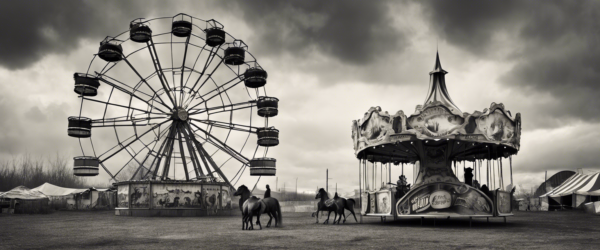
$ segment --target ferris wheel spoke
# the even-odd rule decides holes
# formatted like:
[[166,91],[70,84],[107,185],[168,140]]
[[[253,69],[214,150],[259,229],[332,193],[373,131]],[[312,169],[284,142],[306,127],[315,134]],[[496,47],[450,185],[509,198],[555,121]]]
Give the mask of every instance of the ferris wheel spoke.
[[[140,79],[143,82],[147,85],[161,102],[164,103],[164,99],[163,101],[162,99],[152,87],[145,79],[129,61],[127,58],[123,58],[123,59],[132,70]],[[173,105],[176,106],[176,104],[173,100],[169,93],[168,88],[167,89],[166,87],[165,92],[170,99]]]
[[134,110],[148,114],[159,115],[163,115],[166,113],[157,113],[149,112],[145,110],[140,109],[126,106],[114,103],[106,102],[93,99],[85,97],[82,97],[82,99],[89,101],[95,102],[107,105],[108,106],[112,106],[119,107],[121,108]]
[[168,117],[151,117],[141,118],[129,119],[130,117],[124,118],[108,118],[92,120],[92,127],[137,127],[155,125],[158,123],[150,123],[149,120],[161,119],[165,119]]
[[[119,138],[119,136],[115,126],[113,126],[113,127],[115,131],[115,135],[118,143],[114,146],[108,150],[104,153],[99,156],[100,157],[114,149],[118,147],[124,148],[123,147],[123,143],[127,143],[128,141],[133,139],[137,137],[138,136],[136,127],[134,127],[134,130],[135,134],[129,137],[122,141]],[[139,142],[146,146],[146,144],[142,141],[144,140],[139,140]],[[153,131],[157,128],[153,128],[148,131]],[[160,133],[160,126],[158,127],[159,131],[159,135]],[[155,131],[154,134],[158,136]]]
[[[172,135],[169,139],[169,141],[167,147],[165,151],[167,153],[165,156],[165,162],[163,168],[163,172],[161,178],[163,180],[167,179],[170,170],[170,166],[172,158],[172,154],[174,150],[175,135],[177,130],[177,129],[174,125]],[[160,164],[160,159],[159,162]]]
[[[197,141],[193,134],[188,131],[186,126],[185,128],[181,130],[181,131],[186,138],[186,143],[187,141],[189,145],[188,147],[192,149],[192,154],[194,157],[198,166],[201,176],[204,176],[208,175],[209,176],[214,178],[214,176],[207,161],[199,150],[197,145],[202,143],[196,143]],[[200,160],[201,160],[207,172],[207,174],[205,175],[204,172],[201,167]]]
[[186,132],[185,128],[184,128],[180,130],[180,133],[184,136],[186,144],[189,150],[188,151],[190,155],[191,161],[194,167],[194,168],[197,178],[205,175],[201,167],[201,165],[196,155],[196,151],[191,140],[189,136]]
[[[228,146],[228,145],[217,138],[210,133],[204,130],[198,126],[192,123],[190,124],[195,127],[206,135],[206,141],[207,141],[216,147],[229,154],[230,155],[234,156],[235,159],[243,163],[247,164],[249,161],[246,157],[239,152],[238,152],[234,149]],[[197,134],[193,131],[189,125],[188,124],[188,128],[191,133]]]
[[189,176],[186,159],[181,135],[180,128],[177,128],[177,133],[179,145],[180,150],[180,154],[181,156],[185,174],[186,180],[189,180]]
[[159,78],[162,86],[171,101],[174,107],[176,104],[173,98],[170,93],[167,79],[165,75],[159,59],[155,44],[152,38],[146,43],[149,43],[149,48],[151,47],[153,49],[149,49],[150,57],[151,55],[151,60],[153,61],[153,65],[155,69],[159,74]]
[[115,177],[101,161],[99,164],[107,173],[108,173],[112,180],[117,181],[117,179]]
[[[185,63],[187,56],[188,47],[190,38],[192,36],[188,36],[186,39],[184,51],[183,55],[183,59],[181,68],[180,87],[180,101],[179,105],[180,107],[183,103],[183,91],[184,93],[183,83],[184,75]],[[186,171],[186,175],[187,177],[187,173]]]
[[[231,104],[207,108],[189,109],[189,116],[204,113],[208,113],[209,115],[221,112],[226,112],[244,109],[251,108],[256,106],[256,101],[253,100],[251,101]],[[215,111],[214,113],[210,113],[210,111]]]
[[[151,170],[154,168],[154,170],[147,173],[144,177],[145,179],[148,174],[152,173],[152,179],[156,179],[158,175],[158,171],[160,167],[160,163],[162,159],[164,150],[173,134],[174,128],[173,126],[170,126],[168,131],[168,135],[167,136],[161,145],[158,151],[156,151],[156,154],[150,166]],[[151,151],[150,154],[152,153]]]
[[[151,167],[149,168],[143,165],[145,164],[145,163],[149,158],[155,150],[157,145],[159,144],[158,142],[167,134],[168,130],[163,130],[161,134],[159,131],[159,135],[152,142],[148,144],[144,144],[144,148],[148,149],[148,154],[146,155],[141,163],[139,163],[139,166],[134,173],[130,178],[130,180],[133,180],[137,174],[142,168],[146,169],[146,174],[140,174],[141,179],[143,179],[142,175],[145,176],[151,171]],[[150,149],[147,145],[154,143],[154,146]]]
[[124,146],[119,149],[115,152],[111,154],[103,159],[100,160],[100,162],[103,162],[109,159],[123,150],[123,148],[128,146],[139,140],[145,135],[157,128],[161,126],[163,124],[169,121],[170,120],[167,120],[152,127],[152,128],[138,136],[136,135],[134,139],[127,143],[128,144]]
[[[203,149],[202,145],[199,145],[200,154],[205,156],[205,157],[213,168],[220,176],[230,187],[231,189],[235,189],[228,179],[221,170],[220,168],[208,154],[204,148]],[[196,141],[197,144],[201,144],[200,143]]]
[[[231,80],[220,86],[220,88],[214,89],[198,97],[195,97],[203,100],[199,103],[191,107],[190,109],[193,109],[200,105],[209,101],[217,96],[221,96],[221,92],[225,92],[234,87],[240,83],[244,81],[239,77],[239,76]],[[233,82],[236,78],[240,80],[232,84],[226,88],[224,86]],[[215,94],[211,94],[216,91],[218,92]],[[194,95],[197,93],[195,91]],[[219,89],[223,89],[222,91]],[[206,97],[209,96],[208,98]]]
[[[105,77],[110,79],[113,81],[119,82],[121,84],[127,86],[127,85],[109,76],[105,75],[99,75],[99,80],[113,87],[118,90],[135,98],[145,103],[151,107],[158,110],[162,112],[165,112],[154,105],[148,100],[145,99],[135,94],[135,92],[138,92],[143,94],[149,97],[151,99],[150,100],[154,100],[154,96],[158,97],[158,93],[154,92],[154,95],[150,95],[134,88],[134,92],[128,90],[106,79],[105,78]],[[170,108],[169,106],[165,104],[162,100],[157,100],[156,102],[163,105],[165,107]]]
[[136,161],[139,167],[140,165],[141,167],[141,163],[135,158],[144,148],[143,148],[136,152],[133,149],[131,150],[135,152],[135,154],[131,153],[130,151],[126,146],[125,151],[130,155],[131,159],[127,161],[124,165],[115,175],[115,176],[119,176],[119,173],[126,167],[132,162],[130,161]]
[[[191,118],[188,119],[216,127],[226,129],[230,129],[238,131],[245,132],[256,133],[257,127],[239,124],[222,122],[218,121],[210,120],[203,120]],[[195,124],[192,125],[196,126]]]
[[[207,80],[204,81],[196,91],[195,89],[196,87],[202,78],[204,76],[205,76],[206,71],[210,66],[215,57],[219,57],[217,52],[218,52],[221,46],[219,44],[219,46],[211,48],[210,53],[207,57],[207,59],[204,66],[202,70],[199,74],[198,78],[194,84],[191,88],[192,92],[192,96],[189,97],[188,100],[193,98],[206,82]],[[219,60],[219,63],[215,68],[208,76],[210,77],[219,67],[223,61],[221,57],[221,60]]]
[[[192,140],[196,145],[198,152],[203,159],[203,160],[207,161],[226,183],[233,189],[236,189],[231,184],[227,178],[209,155],[198,140],[196,140],[192,132],[191,127],[187,123],[187,128],[192,138]],[[209,175],[213,175],[212,174],[209,170]]]
[[[206,43],[201,49],[196,58],[191,68],[189,67],[184,67],[192,72],[197,73],[201,75],[203,75],[203,73],[195,70],[196,65],[200,57],[204,51],[209,51],[209,50],[206,49]],[[189,82],[189,78],[190,79],[192,74],[189,74],[184,85],[184,88],[187,87],[187,83]],[[210,52],[212,52],[212,48],[211,48]],[[209,56],[210,58],[210,53]],[[208,58],[207,59],[208,61]]]

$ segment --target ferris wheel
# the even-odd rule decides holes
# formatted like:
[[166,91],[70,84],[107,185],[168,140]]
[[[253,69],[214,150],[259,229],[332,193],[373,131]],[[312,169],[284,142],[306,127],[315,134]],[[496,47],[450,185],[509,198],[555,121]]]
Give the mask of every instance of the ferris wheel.
[[[94,55],[85,73],[74,73],[74,90],[81,100],[79,115],[68,117],[68,135],[79,139],[82,155],[74,158],[74,174],[78,176],[97,176],[101,166],[113,181],[144,180],[173,180],[226,182],[231,188],[249,167],[251,176],[276,175],[275,159],[266,157],[268,148],[279,144],[279,131],[268,124],[269,118],[278,115],[278,99],[268,95],[265,86],[267,82],[267,73],[248,50],[248,46],[225,31],[222,24],[214,20],[202,20],[183,13],[172,17],[133,20],[126,31],[114,37],[106,37],[100,44],[98,53]],[[229,171],[237,173],[230,180],[221,169],[226,165],[238,165]],[[154,32],[162,28],[165,32]]]

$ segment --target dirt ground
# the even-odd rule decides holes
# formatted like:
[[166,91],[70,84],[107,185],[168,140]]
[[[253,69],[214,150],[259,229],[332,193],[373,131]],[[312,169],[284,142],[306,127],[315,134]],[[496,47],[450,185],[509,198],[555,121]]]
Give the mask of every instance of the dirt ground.
[[[600,216],[592,216],[579,211],[549,212],[516,212],[514,217],[509,217],[506,224],[499,218],[492,218],[488,224],[485,219],[474,220],[471,229],[467,219],[440,220],[426,219],[422,227],[420,219],[406,219],[381,223],[379,218],[363,218],[363,224],[356,224],[353,219],[342,225],[330,225],[316,224],[310,213],[284,213],[284,226],[280,228],[263,228],[263,230],[241,231],[241,217],[204,217],[182,218],[148,217],[119,217],[108,211],[83,212],[61,211],[45,215],[0,215],[0,249],[182,249],[286,249],[290,248],[381,249],[403,248],[414,249],[434,248],[439,249],[471,248],[484,249],[597,249],[600,244]],[[262,216],[262,224],[266,224],[269,216]]]

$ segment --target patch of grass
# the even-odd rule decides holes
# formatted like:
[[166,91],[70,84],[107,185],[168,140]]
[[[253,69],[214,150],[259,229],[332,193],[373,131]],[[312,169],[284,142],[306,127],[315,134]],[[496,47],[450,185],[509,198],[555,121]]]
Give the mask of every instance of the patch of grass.
[[[377,248],[390,249],[397,248],[420,249],[428,248],[441,249],[465,248],[490,249],[512,249],[547,248],[589,249],[600,243],[600,216],[592,216],[579,211],[557,212],[518,212],[504,223],[502,218],[491,218],[488,224],[485,219],[473,220],[473,226],[469,228],[469,221],[465,219],[437,220],[433,227],[433,219],[426,219],[422,227],[419,219],[404,219],[382,223],[379,218],[371,218],[363,217],[363,224],[354,223],[353,220],[341,225],[330,225],[316,224],[310,213],[284,213],[284,227],[249,231],[241,231],[241,217],[190,217],[186,218],[160,217],[125,217],[115,216],[113,211],[79,212],[61,211],[46,215],[0,215],[0,249],[61,249],[65,248],[92,249],[189,249],[193,248],[206,249],[306,249],[317,248],[354,249]],[[265,226],[269,216],[262,215],[261,221]]]

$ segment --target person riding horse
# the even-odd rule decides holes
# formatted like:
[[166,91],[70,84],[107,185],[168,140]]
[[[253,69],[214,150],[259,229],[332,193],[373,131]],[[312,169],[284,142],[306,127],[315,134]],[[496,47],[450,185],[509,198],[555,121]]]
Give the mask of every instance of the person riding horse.
[[399,175],[399,179],[397,182],[397,188],[396,186],[397,191],[395,195],[395,197],[397,200],[403,197],[410,189],[410,184],[408,184],[407,180],[405,176],[406,175],[401,175],[400,177]]
[[266,188],[266,190],[264,194],[264,198],[268,198],[271,197],[271,191],[269,186],[267,183]]

